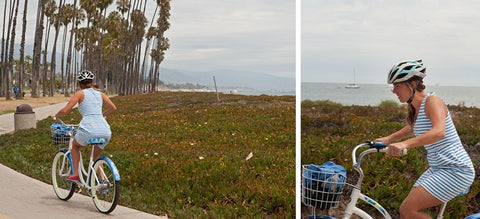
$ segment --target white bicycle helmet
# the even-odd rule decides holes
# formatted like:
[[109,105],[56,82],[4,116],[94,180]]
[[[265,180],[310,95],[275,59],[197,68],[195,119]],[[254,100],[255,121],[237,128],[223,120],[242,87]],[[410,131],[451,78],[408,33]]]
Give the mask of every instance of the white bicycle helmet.
[[410,60],[408,61],[403,61],[396,64],[395,64],[389,72],[387,80],[388,84],[403,82],[408,80],[415,76],[420,77],[418,78],[423,79],[426,75],[426,67],[423,65],[422,60]]
[[91,71],[87,70],[84,70],[80,72],[77,77],[77,81],[79,81],[79,82],[84,80],[89,79],[93,80],[95,76],[94,75]]

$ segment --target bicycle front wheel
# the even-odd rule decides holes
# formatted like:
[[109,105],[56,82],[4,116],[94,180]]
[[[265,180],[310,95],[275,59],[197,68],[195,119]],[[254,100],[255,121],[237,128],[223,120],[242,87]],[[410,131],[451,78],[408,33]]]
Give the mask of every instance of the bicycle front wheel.
[[53,160],[52,165],[52,184],[54,191],[58,198],[65,201],[69,200],[72,196],[75,190],[75,184],[66,181],[67,176],[71,175],[73,173],[70,156],[66,155],[67,150],[64,149],[58,152],[57,152]]
[[93,166],[93,170],[90,174],[90,180],[91,192],[93,199],[95,205],[98,211],[107,214],[113,211],[117,204],[119,196],[119,176],[118,171],[116,167],[110,159],[102,157],[95,161]]

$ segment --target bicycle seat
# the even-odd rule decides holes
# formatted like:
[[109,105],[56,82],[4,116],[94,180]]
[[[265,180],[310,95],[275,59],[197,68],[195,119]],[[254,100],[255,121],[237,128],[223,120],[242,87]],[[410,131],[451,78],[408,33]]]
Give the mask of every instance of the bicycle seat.
[[105,144],[107,142],[105,138],[101,138],[102,137],[98,138],[93,138],[88,140],[87,143],[93,145],[101,144]]

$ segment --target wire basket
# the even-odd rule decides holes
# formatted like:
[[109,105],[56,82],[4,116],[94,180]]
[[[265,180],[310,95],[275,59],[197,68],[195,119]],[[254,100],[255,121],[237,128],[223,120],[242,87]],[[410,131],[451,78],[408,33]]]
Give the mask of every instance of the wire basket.
[[77,126],[75,125],[71,125],[59,124],[55,123],[51,125],[51,132],[52,140],[54,145],[69,145],[70,138],[74,136],[76,132]]
[[340,197],[343,192],[345,186],[346,180],[346,175],[340,173],[330,172],[320,170],[320,171],[309,168],[310,165],[302,165],[302,189],[301,193],[302,197],[302,203],[309,206],[323,210],[338,206],[340,199]]

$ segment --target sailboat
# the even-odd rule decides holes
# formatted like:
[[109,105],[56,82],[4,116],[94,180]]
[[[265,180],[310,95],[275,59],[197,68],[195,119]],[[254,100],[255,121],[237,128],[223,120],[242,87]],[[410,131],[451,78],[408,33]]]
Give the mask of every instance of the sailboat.
[[358,89],[360,88],[359,85],[356,84],[355,79],[355,69],[354,72],[354,83],[350,84],[347,84],[345,87],[345,88],[350,89]]

